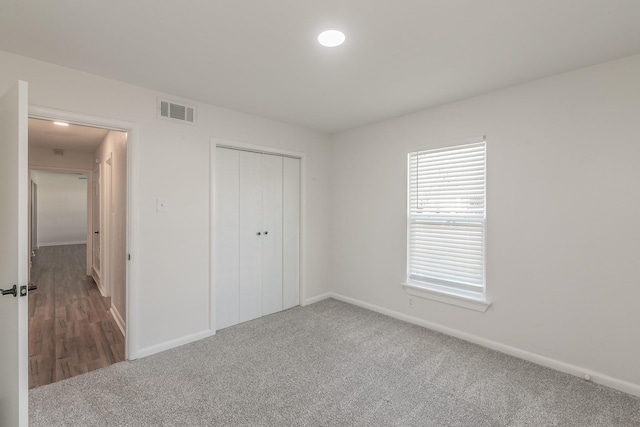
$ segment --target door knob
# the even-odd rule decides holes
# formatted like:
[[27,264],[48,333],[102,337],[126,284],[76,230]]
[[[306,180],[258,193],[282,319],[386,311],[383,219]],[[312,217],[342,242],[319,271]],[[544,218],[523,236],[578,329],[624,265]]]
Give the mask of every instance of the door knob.
[[38,290],[38,286],[34,284],[29,283],[31,284],[28,285],[28,291]]
[[17,297],[17,287],[16,285],[12,285],[14,286],[10,289],[4,290],[5,289],[0,289],[2,295],[12,295],[15,297]]
[[267,235],[268,233],[268,231],[265,231],[264,234]]
[[256,235],[259,236],[261,235],[261,232],[257,232]]

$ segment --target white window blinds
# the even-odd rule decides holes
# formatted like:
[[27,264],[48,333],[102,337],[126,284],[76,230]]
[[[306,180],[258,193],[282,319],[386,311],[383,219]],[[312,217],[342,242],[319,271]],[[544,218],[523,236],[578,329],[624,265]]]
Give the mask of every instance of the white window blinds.
[[457,146],[409,153],[408,160],[409,181],[408,208],[408,275],[411,280],[454,289],[480,293],[484,291],[485,188],[485,140],[480,138],[480,142]]

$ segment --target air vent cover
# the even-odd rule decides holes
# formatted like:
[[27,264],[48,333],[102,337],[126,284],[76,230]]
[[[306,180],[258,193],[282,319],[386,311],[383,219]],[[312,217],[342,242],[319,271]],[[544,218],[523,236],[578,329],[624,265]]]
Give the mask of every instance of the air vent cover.
[[195,118],[196,114],[195,107],[188,105],[165,99],[158,99],[159,109],[159,116],[169,120],[183,122],[181,123],[195,124]]

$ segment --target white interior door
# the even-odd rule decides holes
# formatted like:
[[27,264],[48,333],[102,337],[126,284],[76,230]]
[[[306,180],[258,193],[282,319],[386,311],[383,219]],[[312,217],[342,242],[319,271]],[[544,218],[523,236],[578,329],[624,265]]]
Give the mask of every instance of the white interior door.
[[[0,253],[0,288],[6,290],[16,285],[18,290],[17,295],[0,295],[0,426],[28,426],[28,312],[26,290],[28,279],[28,183],[28,108],[27,83],[21,81],[0,98],[0,183]],[[23,286],[25,290],[23,297],[20,290]]]
[[262,187],[261,154],[242,151],[239,154],[239,302],[239,321],[243,322],[257,318],[262,315],[262,259],[261,255],[263,227],[262,222]]
[[215,291],[216,311],[216,329],[222,329],[239,323],[239,167],[239,151],[221,148],[216,148],[215,183],[215,261],[216,287]]
[[283,158],[279,156],[261,154],[262,184],[262,233],[261,237],[262,249],[262,316],[277,312],[282,311],[283,281],[283,255],[282,251],[283,213]]

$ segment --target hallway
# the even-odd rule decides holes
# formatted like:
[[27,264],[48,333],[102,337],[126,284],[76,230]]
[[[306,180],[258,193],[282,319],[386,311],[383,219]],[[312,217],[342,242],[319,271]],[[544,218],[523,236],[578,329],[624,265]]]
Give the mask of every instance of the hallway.
[[33,258],[33,266],[31,272],[31,282],[38,285],[38,289],[29,293],[29,389],[68,378],[113,364],[124,360],[124,338],[110,312],[111,299],[102,297],[92,278],[86,275],[86,245],[45,246],[37,250],[37,256]]

